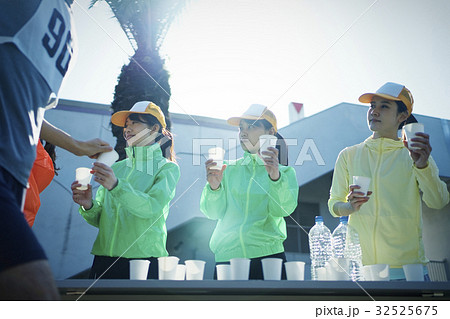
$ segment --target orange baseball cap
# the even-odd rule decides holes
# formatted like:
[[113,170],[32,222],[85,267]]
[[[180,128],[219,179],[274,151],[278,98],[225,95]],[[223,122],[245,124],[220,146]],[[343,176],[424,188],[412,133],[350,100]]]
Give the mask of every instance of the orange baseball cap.
[[111,117],[111,122],[117,126],[124,127],[126,120],[130,114],[136,113],[137,114],[149,114],[155,117],[159,122],[162,126],[162,128],[166,128],[165,117],[159,106],[158,106],[152,102],[146,101],[141,101],[134,104],[132,108],[128,111],[121,111],[114,113]]
[[370,103],[373,97],[374,96],[378,96],[384,98],[388,100],[401,101],[405,104],[408,111],[408,115],[411,115],[413,109],[413,105],[414,101],[411,93],[405,86],[395,83],[391,82],[387,82],[374,93],[365,93],[359,97],[359,101],[363,103]]
[[234,126],[239,126],[241,119],[250,120],[255,120],[255,121],[264,119],[268,121],[274,128],[277,133],[277,121],[274,113],[269,110],[266,106],[258,104],[253,104],[239,117],[232,117],[227,120],[227,124]]

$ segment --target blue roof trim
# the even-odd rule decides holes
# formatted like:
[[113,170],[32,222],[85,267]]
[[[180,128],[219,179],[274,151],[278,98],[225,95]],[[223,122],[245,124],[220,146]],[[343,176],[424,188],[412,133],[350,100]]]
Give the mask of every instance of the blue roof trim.
[[109,116],[113,113],[109,110],[106,110],[89,108],[83,107],[73,106],[69,106],[62,104],[58,104],[54,110],[70,111],[84,113],[94,114],[107,115]]

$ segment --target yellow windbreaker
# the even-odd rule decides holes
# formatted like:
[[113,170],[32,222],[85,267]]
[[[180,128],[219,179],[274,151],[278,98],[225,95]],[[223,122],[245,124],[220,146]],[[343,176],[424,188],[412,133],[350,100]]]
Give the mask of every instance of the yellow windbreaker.
[[424,247],[422,237],[422,211],[420,189],[423,193],[422,199],[429,208],[440,209],[449,202],[449,195],[445,183],[440,180],[437,166],[430,156],[427,168],[419,169],[415,167],[407,149],[400,140],[395,140],[384,138],[374,139],[370,137],[360,144],[345,148],[339,155],[335,167],[328,205],[331,215],[338,217],[333,211],[333,207],[336,202],[345,202],[353,176],[366,176],[371,178],[371,183],[369,188],[373,193],[367,203],[363,204],[360,210],[350,215],[349,222],[357,231],[360,237],[363,265],[384,263],[394,268],[399,268],[406,264],[420,263],[424,264],[428,262],[424,252]]

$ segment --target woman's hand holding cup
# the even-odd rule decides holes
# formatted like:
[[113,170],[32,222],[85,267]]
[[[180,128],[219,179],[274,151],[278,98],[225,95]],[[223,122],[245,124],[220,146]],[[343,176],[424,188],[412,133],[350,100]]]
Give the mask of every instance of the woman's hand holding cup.
[[74,202],[81,206],[83,206],[86,210],[90,209],[93,205],[92,200],[92,187],[89,183],[86,190],[81,190],[78,188],[82,186],[78,181],[74,181],[71,185],[71,189],[73,194],[72,197]]
[[94,176],[94,180],[100,184],[105,188],[110,191],[117,185],[118,181],[116,177],[112,168],[103,163],[97,162],[96,161],[93,165],[92,172]]
[[268,172],[270,178],[274,181],[278,180],[280,176],[279,167],[278,155],[278,151],[279,150],[274,147],[269,147],[265,150],[260,152],[265,163],[265,167],[267,172]]
[[223,176],[223,171],[225,170],[226,166],[227,165],[222,165],[222,169],[216,169],[216,165],[217,163],[212,159],[208,159],[205,163],[206,170],[207,180],[212,190],[217,190],[219,187],[221,183]]

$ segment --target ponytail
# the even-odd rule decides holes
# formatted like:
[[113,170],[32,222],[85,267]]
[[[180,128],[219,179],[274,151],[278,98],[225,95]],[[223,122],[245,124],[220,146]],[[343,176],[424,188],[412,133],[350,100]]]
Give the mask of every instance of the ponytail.
[[[56,146],[55,145],[50,143],[47,141],[45,141],[45,144],[44,148],[48,154],[52,161],[54,172],[56,176],[58,175],[57,171],[61,168],[59,168],[56,167],[56,154],[55,150]],[[41,139],[41,144],[44,140]]]
[[176,158],[174,148],[174,143],[173,134],[168,130],[164,128],[161,130],[161,134],[155,139],[155,142],[159,142],[162,152],[163,156],[167,159],[173,162],[176,162]]
[[[418,122],[416,118],[411,114],[410,114],[408,118],[403,122],[399,124],[398,130],[401,130],[405,124],[416,123]],[[397,105],[397,114],[399,114],[403,112],[408,112],[407,109],[406,105],[401,101],[395,101]]]
[[287,145],[283,137],[277,132],[275,135],[277,138],[276,147],[278,151],[278,159],[280,164],[286,166],[288,166],[288,150]]

